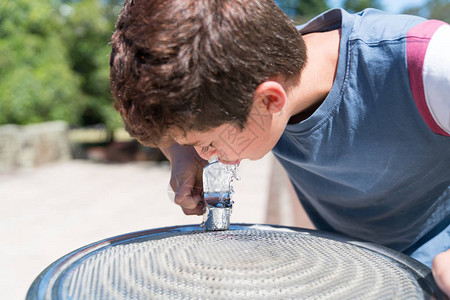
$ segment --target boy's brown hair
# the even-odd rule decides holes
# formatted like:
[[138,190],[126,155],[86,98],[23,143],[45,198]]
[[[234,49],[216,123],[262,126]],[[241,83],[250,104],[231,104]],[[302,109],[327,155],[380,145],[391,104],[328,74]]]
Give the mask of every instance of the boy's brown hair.
[[234,124],[240,128],[244,127],[252,106],[254,93],[258,85],[274,76],[280,75],[287,80],[297,80],[306,61],[306,49],[303,39],[291,21],[272,0],[126,0],[116,23],[116,29],[112,37],[112,50],[110,59],[111,87],[116,109],[121,113],[127,131],[145,145],[157,147],[170,140],[170,130],[179,130],[183,132],[192,130],[203,131],[228,123]]

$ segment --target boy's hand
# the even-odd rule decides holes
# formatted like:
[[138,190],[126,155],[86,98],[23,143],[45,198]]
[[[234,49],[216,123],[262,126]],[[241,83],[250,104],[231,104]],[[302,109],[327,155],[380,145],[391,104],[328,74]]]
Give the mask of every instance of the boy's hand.
[[450,298],[450,249],[437,255],[434,259],[432,265],[432,273],[435,280],[440,289]]
[[167,148],[161,149],[171,163],[171,173],[170,186],[175,193],[174,202],[180,206],[186,215],[199,215],[203,214],[203,207],[201,199],[201,195],[203,190],[202,177],[202,173],[203,167],[209,163],[205,160],[201,159],[193,147],[185,146],[181,146],[175,143],[171,147]]

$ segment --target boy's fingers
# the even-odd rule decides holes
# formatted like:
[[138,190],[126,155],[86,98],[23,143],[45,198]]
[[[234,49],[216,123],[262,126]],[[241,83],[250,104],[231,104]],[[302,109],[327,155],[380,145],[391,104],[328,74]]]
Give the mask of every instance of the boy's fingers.
[[201,196],[203,188],[202,189],[201,175],[199,180],[197,177],[195,172],[187,172],[178,174],[172,177],[169,185],[173,188],[168,193],[170,198],[172,199],[174,203],[181,206],[185,214],[190,215],[194,214],[201,215],[203,212],[203,208],[201,204]]
[[[188,196],[183,199],[187,201],[180,204],[184,213],[187,215],[202,215],[203,213],[203,206],[202,204],[200,195],[194,195],[192,196]],[[193,204],[195,204],[191,206],[190,204],[189,206],[185,205],[184,206],[185,202],[189,202]]]
[[196,210],[199,205],[201,205],[201,198],[200,194],[176,194],[174,202],[182,207],[182,208],[190,210]]
[[196,203],[192,195],[179,195],[179,194],[175,196],[175,198],[174,202],[184,208],[189,209],[194,209],[197,207],[198,203],[197,201]]
[[191,181],[185,181],[182,185],[178,185],[177,188],[177,192],[176,190],[174,202],[184,208],[189,209],[195,209],[200,201],[201,201],[201,196],[200,198],[201,190],[193,185],[196,183],[192,179],[192,183]]
[[434,259],[432,265],[432,273],[435,280],[437,284],[444,293],[450,298],[450,249],[446,251],[437,255]]
[[189,215],[202,215],[203,213],[203,207],[200,205],[199,205],[194,209],[187,209],[182,207],[182,209],[184,213],[184,214]]

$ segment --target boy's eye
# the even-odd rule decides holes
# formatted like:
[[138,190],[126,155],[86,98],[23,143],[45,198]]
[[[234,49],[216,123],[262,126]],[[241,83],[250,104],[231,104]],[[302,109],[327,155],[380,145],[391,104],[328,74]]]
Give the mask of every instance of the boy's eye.
[[201,148],[201,151],[204,152],[208,152],[210,147],[209,146],[205,146]]
[[213,146],[211,142],[208,146],[203,146],[201,149],[202,152],[208,152]]

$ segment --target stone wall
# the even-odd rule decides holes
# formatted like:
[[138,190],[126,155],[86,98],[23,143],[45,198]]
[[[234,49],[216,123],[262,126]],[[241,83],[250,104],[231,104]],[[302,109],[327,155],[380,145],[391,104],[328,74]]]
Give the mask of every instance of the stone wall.
[[8,171],[20,167],[35,167],[49,162],[69,160],[72,157],[70,143],[68,139],[68,125],[64,122],[60,121],[56,121],[24,126],[12,125],[6,125],[0,126],[0,173]]

